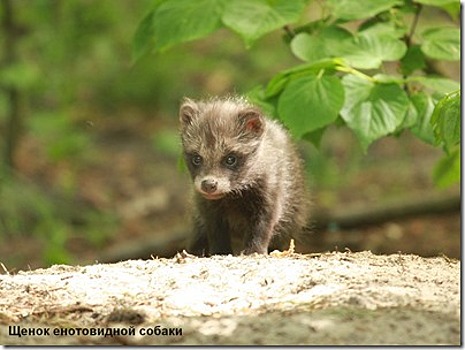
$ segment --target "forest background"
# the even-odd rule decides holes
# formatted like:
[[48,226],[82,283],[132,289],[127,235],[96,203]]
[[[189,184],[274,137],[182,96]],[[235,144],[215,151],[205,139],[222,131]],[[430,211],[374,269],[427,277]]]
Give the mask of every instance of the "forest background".
[[[140,41],[141,25],[161,2],[140,0],[96,1],[89,0],[47,1],[1,0],[0,67],[0,149],[2,157],[0,191],[0,261],[10,270],[39,267],[57,263],[83,264],[95,261],[117,260],[129,245],[134,258],[151,256],[138,247],[149,246],[154,255],[169,256],[184,246],[182,238],[188,228],[189,178],[179,165],[180,146],[177,129],[177,108],[183,95],[196,98],[230,93],[249,94],[252,98],[264,100],[257,86],[267,86],[272,78],[308,59],[305,38],[290,45],[289,30],[275,30],[252,43],[228,29],[222,28],[199,40],[185,42],[162,51]],[[398,203],[440,203],[431,210],[417,210],[407,217],[396,216],[368,224],[362,220],[359,225],[341,225],[331,220],[314,230],[310,244],[300,249],[309,252],[336,250],[371,250],[376,253],[402,252],[430,256],[444,254],[450,257],[460,257],[460,213],[458,204],[459,184],[444,175],[444,150],[435,143],[432,128],[428,137],[420,130],[408,130],[363,144],[353,131],[334,121],[317,142],[301,141],[300,146],[305,159],[316,215],[320,218],[337,213],[345,217]],[[415,32],[445,26],[459,28],[459,2],[424,1]],[[458,58],[428,59],[421,68],[447,78],[445,91],[461,80]],[[320,18],[322,0],[305,6],[302,24]],[[384,71],[392,69],[389,62],[382,62]],[[457,163],[446,163],[445,168],[457,167]],[[411,40],[422,40],[419,34]]]

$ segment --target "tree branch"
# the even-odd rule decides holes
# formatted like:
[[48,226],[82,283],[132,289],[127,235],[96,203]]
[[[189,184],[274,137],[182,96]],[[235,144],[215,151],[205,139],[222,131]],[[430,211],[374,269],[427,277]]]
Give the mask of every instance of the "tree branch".
[[[460,211],[460,194],[439,193],[423,195],[416,197],[402,199],[373,206],[366,206],[340,209],[325,213],[320,212],[313,215],[312,224],[309,228],[309,238],[315,237],[315,231],[325,231],[332,228],[345,229],[381,224],[385,222],[419,216]],[[98,262],[113,262],[130,259],[141,258],[146,259],[152,256],[165,257],[172,257],[179,251],[183,250],[190,236],[190,227],[182,226],[165,230],[149,240],[145,238],[131,243],[125,242],[102,253],[98,258]]]

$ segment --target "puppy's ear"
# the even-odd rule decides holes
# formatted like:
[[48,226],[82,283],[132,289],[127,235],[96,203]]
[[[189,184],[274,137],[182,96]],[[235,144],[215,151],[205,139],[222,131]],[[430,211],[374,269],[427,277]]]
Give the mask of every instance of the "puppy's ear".
[[252,136],[258,137],[263,133],[264,129],[264,125],[265,123],[261,112],[258,108],[254,107],[250,107],[243,110],[239,112],[238,116],[238,120],[245,134]]
[[181,126],[181,127],[185,127],[191,124],[194,119],[198,116],[199,112],[198,104],[194,101],[188,98],[184,98],[179,110],[179,118]]

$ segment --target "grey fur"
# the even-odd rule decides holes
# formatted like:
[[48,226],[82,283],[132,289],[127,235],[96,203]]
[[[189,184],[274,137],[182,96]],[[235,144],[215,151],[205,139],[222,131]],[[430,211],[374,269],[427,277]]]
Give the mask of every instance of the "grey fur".
[[231,236],[244,236],[244,253],[266,253],[273,241],[278,242],[280,238],[291,236],[297,238],[307,221],[308,205],[302,162],[288,133],[280,124],[264,116],[261,110],[239,97],[217,98],[204,101],[183,100],[179,113],[181,137],[185,159],[194,184],[194,238],[188,250],[195,254],[232,254]]

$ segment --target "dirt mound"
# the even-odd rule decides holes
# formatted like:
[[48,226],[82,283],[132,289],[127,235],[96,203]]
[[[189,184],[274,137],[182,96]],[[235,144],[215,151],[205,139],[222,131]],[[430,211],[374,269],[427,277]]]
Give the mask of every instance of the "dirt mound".
[[353,253],[345,252],[305,255],[275,252],[268,256],[217,256],[210,258],[198,258],[179,253],[174,259],[133,260],[112,264],[99,264],[81,267],[57,265],[50,268],[0,276],[0,344],[181,344],[397,344],[460,344],[460,263],[446,258],[422,258],[415,255],[396,254],[387,256],[378,256],[368,252]]

